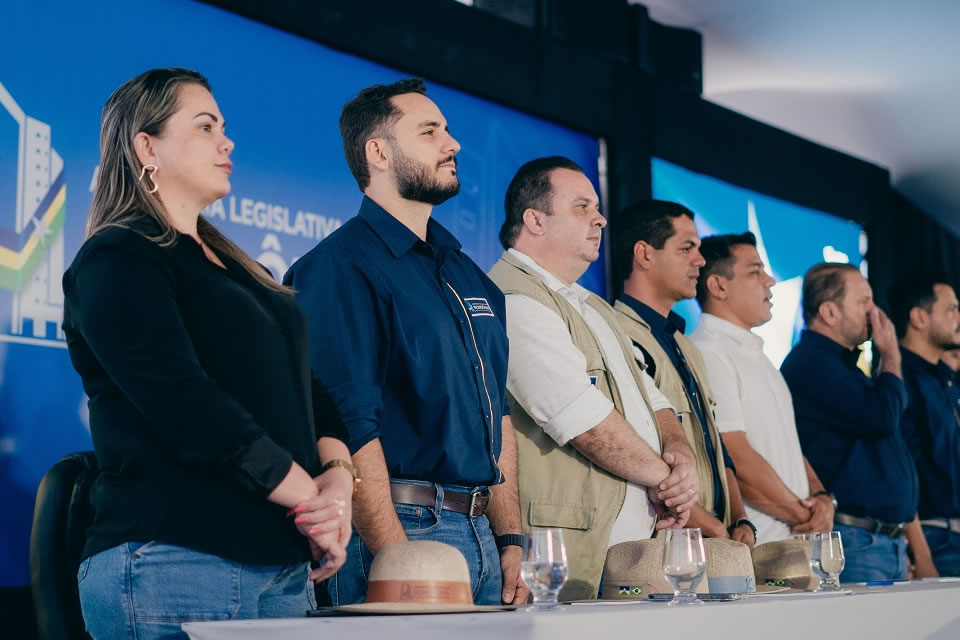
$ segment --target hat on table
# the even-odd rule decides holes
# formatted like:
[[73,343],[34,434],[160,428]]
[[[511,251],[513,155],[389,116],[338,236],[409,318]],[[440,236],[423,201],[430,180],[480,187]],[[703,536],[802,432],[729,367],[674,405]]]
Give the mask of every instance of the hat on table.
[[706,556],[706,572],[708,589],[710,593],[751,593],[756,591],[756,583],[753,564],[749,547],[743,543],[729,539],[713,538],[703,538]]
[[819,585],[819,580],[810,567],[810,543],[804,540],[790,539],[761,544],[753,548],[752,555],[755,575],[757,583],[760,587],[785,587],[798,590],[813,590]]
[[[663,535],[656,538],[625,542],[614,545],[608,549],[603,572],[600,599],[646,599],[650,593],[671,593],[675,590],[666,579],[663,572]],[[707,580],[701,580],[697,587],[697,593],[708,593]]]
[[339,611],[376,614],[412,614],[500,611],[516,608],[505,606],[474,606],[469,570],[464,555],[455,547],[435,541],[406,541],[385,546],[375,555],[370,568],[367,593],[365,603],[336,607]]

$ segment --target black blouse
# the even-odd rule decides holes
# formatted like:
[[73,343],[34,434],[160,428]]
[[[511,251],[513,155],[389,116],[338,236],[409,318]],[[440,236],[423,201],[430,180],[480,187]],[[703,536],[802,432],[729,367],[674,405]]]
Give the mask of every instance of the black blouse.
[[308,326],[293,297],[265,288],[229,257],[218,253],[226,271],[208,260],[196,240],[181,234],[172,246],[162,247],[144,236],[159,234],[159,226],[147,217],[129,228],[108,228],[86,241],[62,279],[65,296],[64,326],[70,357],[89,399],[90,428],[101,471],[91,491],[95,514],[83,558],[125,542],[159,540],[236,560],[258,564],[284,564],[309,558],[307,540],[296,531],[284,509],[265,498],[284,479],[294,460],[313,476],[320,472],[316,440],[324,435],[346,441],[345,429],[327,393],[312,376],[309,361]]

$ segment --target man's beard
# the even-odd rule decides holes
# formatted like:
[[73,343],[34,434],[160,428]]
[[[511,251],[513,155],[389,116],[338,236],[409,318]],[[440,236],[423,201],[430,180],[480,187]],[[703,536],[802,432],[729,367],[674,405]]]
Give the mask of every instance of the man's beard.
[[[395,143],[395,156],[394,160],[395,170],[395,179],[399,194],[403,199],[437,206],[459,193],[460,186],[458,178],[455,174],[451,182],[443,183],[435,175],[431,176],[426,166],[406,156]],[[452,161],[456,169],[456,160],[454,156],[440,161],[437,166]]]

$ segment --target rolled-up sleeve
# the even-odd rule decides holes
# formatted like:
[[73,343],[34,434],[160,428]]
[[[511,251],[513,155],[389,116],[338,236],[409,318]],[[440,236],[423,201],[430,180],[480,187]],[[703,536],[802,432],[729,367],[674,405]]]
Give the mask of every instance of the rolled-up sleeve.
[[182,464],[198,468],[220,470],[230,480],[258,494],[267,496],[287,475],[293,462],[292,454],[277,444],[234,398],[219,387],[201,366],[177,303],[177,283],[157,251],[131,234],[124,244],[111,240],[99,240],[88,246],[70,278],[64,278],[65,322],[80,334],[103,370],[146,420],[153,432]]
[[284,278],[284,283],[294,289],[297,300],[306,312],[310,328],[311,364],[315,378],[328,392],[347,431],[349,448],[352,454],[381,435],[380,420],[383,406],[382,389],[386,366],[383,360],[383,345],[388,343],[386,321],[382,311],[387,303],[379,298],[374,283],[350,261],[338,258],[334,250],[309,254],[294,264]]
[[558,315],[540,303],[526,296],[512,294],[505,296],[509,321],[507,326],[510,348],[507,382],[508,391],[538,425],[561,446],[602,422],[614,409],[614,404],[597,389],[586,373],[586,359],[573,343],[566,325]]

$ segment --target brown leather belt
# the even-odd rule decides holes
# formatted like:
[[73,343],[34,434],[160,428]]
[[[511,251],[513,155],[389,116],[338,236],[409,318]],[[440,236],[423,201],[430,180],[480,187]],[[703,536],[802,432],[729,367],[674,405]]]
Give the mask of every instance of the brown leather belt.
[[903,535],[906,523],[891,524],[869,518],[852,516],[844,513],[836,513],[834,519],[835,523],[864,529],[875,533],[879,533],[893,538],[897,538]]
[[[490,500],[490,493],[488,489],[482,488],[469,493],[461,493],[449,491],[443,491],[442,509],[477,517],[484,515]],[[418,485],[391,483],[391,493],[393,502],[421,506],[436,507],[437,491],[435,487]]]

